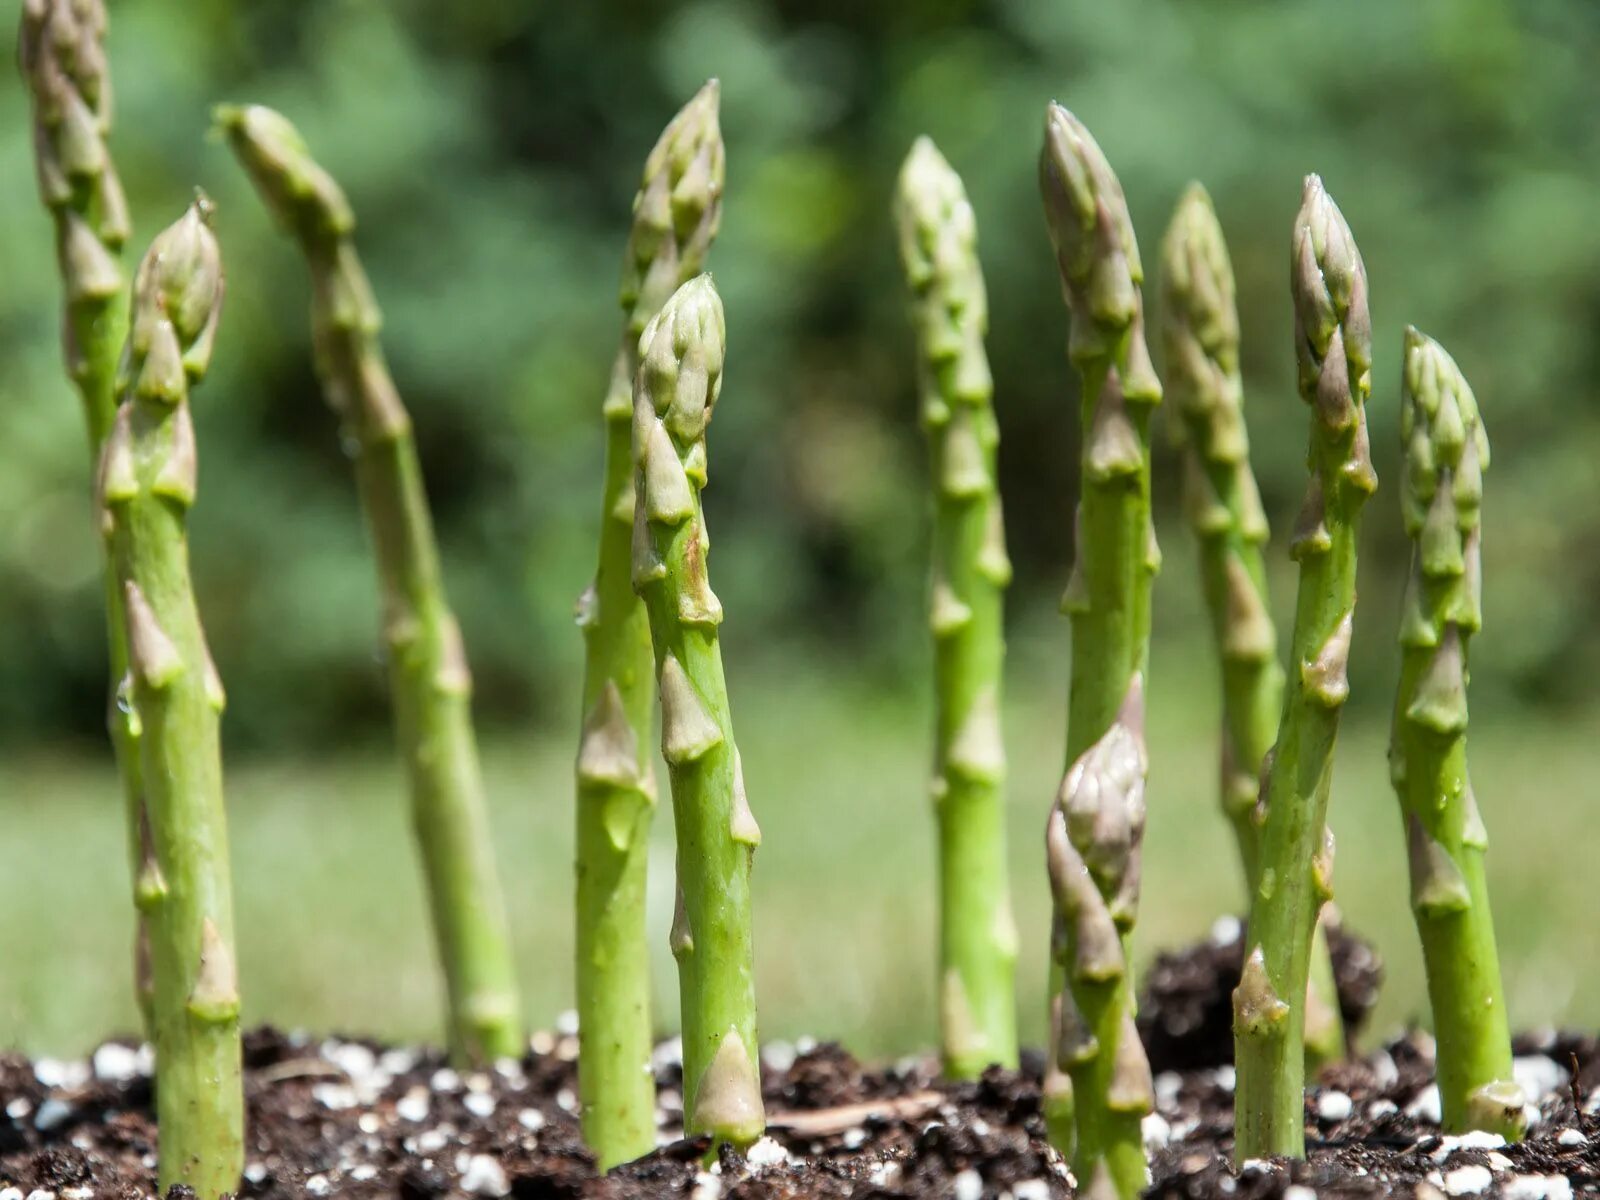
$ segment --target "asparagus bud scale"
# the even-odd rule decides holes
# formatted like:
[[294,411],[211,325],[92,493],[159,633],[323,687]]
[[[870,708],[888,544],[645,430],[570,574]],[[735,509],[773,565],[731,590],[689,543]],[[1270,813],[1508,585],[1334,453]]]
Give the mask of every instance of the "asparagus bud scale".
[[934,517],[931,624],[935,641],[935,681],[938,700],[934,792],[939,834],[941,1040],[945,1073],[955,1079],[977,1078],[992,1063],[1014,1068],[1017,1061],[1014,979],[1017,948],[1006,877],[1002,742],[1000,719],[1004,589],[1010,578],[996,476],[998,431],[991,403],[993,387],[983,341],[987,326],[987,299],[977,255],[974,216],[961,181],[930,140],[916,142],[901,171],[896,203],[900,245],[917,331],[922,420],[929,438]]

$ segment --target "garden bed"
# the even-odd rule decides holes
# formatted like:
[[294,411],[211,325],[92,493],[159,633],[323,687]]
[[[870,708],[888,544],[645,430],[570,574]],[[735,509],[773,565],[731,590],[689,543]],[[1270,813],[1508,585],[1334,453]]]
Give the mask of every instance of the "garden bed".
[[[705,1144],[681,1139],[681,1075],[673,1042],[657,1049],[660,1147],[653,1155],[600,1177],[580,1136],[576,1115],[576,1038],[570,1028],[535,1035],[529,1055],[486,1072],[457,1072],[435,1051],[258,1030],[245,1039],[249,1120],[245,1197],[392,1196],[413,1200],[463,1196],[629,1200],[666,1196],[767,1200],[791,1197],[957,1197],[961,1200],[1034,1200],[1072,1195],[1069,1174],[1046,1142],[1038,1110],[1040,1059],[1032,1055],[1020,1073],[993,1070],[976,1084],[941,1085],[931,1057],[867,1069],[835,1045],[769,1043],[764,1053],[763,1081],[772,1129],[747,1157],[727,1152],[708,1170],[700,1161]],[[1225,929],[1209,942],[1152,966],[1142,1019],[1155,1071],[1158,1111],[1146,1123],[1156,1197],[1261,1197],[1482,1196],[1532,1200],[1600,1192],[1600,1041],[1549,1033],[1519,1038],[1517,1071],[1538,1112],[1526,1142],[1508,1147],[1492,1136],[1440,1137],[1427,1035],[1411,1034],[1326,1073],[1307,1096],[1308,1163],[1231,1168],[1232,1068],[1215,1060],[1232,1046],[1215,1026],[1237,972],[1238,948]],[[109,1042],[85,1062],[0,1057],[0,1200],[128,1200],[154,1192],[156,1151],[148,1051]],[[1334,939],[1346,1016],[1360,1018],[1376,993],[1377,963],[1358,941]]]

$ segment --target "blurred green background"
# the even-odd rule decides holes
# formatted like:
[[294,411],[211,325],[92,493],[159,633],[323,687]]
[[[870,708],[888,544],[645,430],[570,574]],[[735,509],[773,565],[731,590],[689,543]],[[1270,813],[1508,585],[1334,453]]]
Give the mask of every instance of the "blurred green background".
[[[580,648],[570,609],[593,567],[602,395],[616,335],[618,266],[639,165],[661,125],[708,75],[721,77],[729,169],[724,228],[711,260],[729,312],[730,357],[707,496],[731,685],[753,800],[767,834],[755,871],[765,1031],[846,1035],[868,1052],[896,1052],[932,1041],[932,831],[923,788],[928,746],[924,462],[888,199],[899,161],[915,134],[929,132],[968,181],[989,283],[1005,501],[1014,560],[1009,731],[1024,1012],[1038,1037],[1046,910],[1038,832],[1060,765],[1068,640],[1053,606],[1070,564],[1078,399],[1063,353],[1065,322],[1037,204],[1034,163],[1045,101],[1059,98],[1087,121],[1120,174],[1151,270],[1167,213],[1191,177],[1213,192],[1239,274],[1254,460],[1269,513],[1285,526],[1303,488],[1304,410],[1293,394],[1287,239],[1303,173],[1320,171],[1355,229],[1370,273],[1378,356],[1371,416],[1381,491],[1368,513],[1350,703],[1334,801],[1342,903],[1392,963],[1383,1024],[1426,1014],[1383,751],[1405,544],[1396,509],[1398,336],[1412,321],[1451,347],[1477,389],[1495,449],[1486,508],[1486,632],[1474,645],[1474,756],[1516,1022],[1600,1022],[1600,965],[1573,947],[1592,933],[1600,655],[1600,238],[1595,186],[1600,153],[1600,8],[1580,0],[1372,0],[1090,5],[1048,0],[478,3],[112,0],[116,155],[133,205],[136,253],[201,184],[215,197],[231,285],[215,366],[195,409],[203,465],[192,549],[202,609],[231,698],[226,725],[248,1016],[414,1037],[433,1032],[438,1003],[387,724],[373,584],[348,467],[310,371],[304,273],[206,127],[213,102],[255,99],[284,109],[351,193],[396,375],[413,409],[452,588],[473,662],[500,847],[535,1022],[569,1004],[570,765]],[[103,632],[79,410],[59,368],[57,284],[48,222],[35,197],[23,86],[0,74],[0,1046],[75,1049],[131,1022],[121,827],[103,734]],[[1215,688],[1170,448],[1161,448],[1156,485],[1166,563],[1157,592],[1150,834],[1141,951],[1196,935],[1239,899],[1232,853],[1214,805]],[[1294,579],[1279,544],[1274,609],[1286,622]],[[663,1025],[674,992],[659,910]],[[671,848],[663,841],[655,882],[667,889]]]

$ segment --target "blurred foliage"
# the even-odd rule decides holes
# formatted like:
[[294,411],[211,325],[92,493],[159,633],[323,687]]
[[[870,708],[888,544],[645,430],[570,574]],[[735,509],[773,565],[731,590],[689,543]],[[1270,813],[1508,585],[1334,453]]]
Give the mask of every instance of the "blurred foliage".
[[[462,615],[488,721],[575,720],[573,599],[592,571],[602,395],[618,322],[615,289],[630,199],[655,132],[707,75],[722,78],[730,192],[713,265],[729,311],[731,368],[716,426],[711,514],[731,654],[828,652],[867,681],[909,687],[923,677],[923,445],[914,421],[912,358],[887,210],[892,179],[913,136],[927,131],[968,180],[990,287],[1005,495],[1022,613],[1043,613],[1067,574],[1077,435],[1075,386],[1062,353],[1065,326],[1034,190],[1043,103],[1058,97],[1093,128],[1124,182],[1149,264],[1180,188],[1197,176],[1214,195],[1239,271],[1254,456],[1269,511],[1282,528],[1299,504],[1305,413],[1294,396],[1285,262],[1302,173],[1320,171],[1355,229],[1371,276],[1378,359],[1372,414],[1381,497],[1370,507],[1357,657],[1358,703],[1385,708],[1405,544],[1396,509],[1398,356],[1401,325],[1412,321],[1450,346],[1476,387],[1494,443],[1486,533],[1488,630],[1474,645],[1478,698],[1561,704],[1582,696],[1600,668],[1600,229],[1593,190],[1600,153],[1600,7],[1582,0],[1489,0],[1069,3],[1064,0],[751,0],[431,3],[348,0],[113,0],[110,47],[119,103],[113,145],[134,206],[136,253],[201,184],[217,199],[231,286],[214,372],[196,401],[203,476],[193,547],[205,619],[231,696],[229,735],[239,745],[346,740],[384,727],[373,586],[349,472],[310,371],[304,271],[206,129],[212,102],[253,99],[283,108],[349,190],[362,223],[360,242],[385,309],[391,362],[416,418],[452,591]],[[24,92],[8,77],[0,90],[0,738],[95,733],[102,708],[102,631],[80,416],[59,367],[52,239],[33,190]],[[1157,596],[1161,637],[1202,638],[1168,451],[1157,482],[1169,568]],[[1278,551],[1277,610],[1287,615],[1293,579]]]

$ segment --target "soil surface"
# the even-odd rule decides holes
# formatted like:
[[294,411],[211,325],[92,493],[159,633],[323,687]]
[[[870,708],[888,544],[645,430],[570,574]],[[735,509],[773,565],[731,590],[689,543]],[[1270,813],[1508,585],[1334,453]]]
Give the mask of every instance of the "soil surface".
[[[1039,1056],[1018,1072],[992,1071],[976,1084],[941,1084],[933,1060],[911,1059],[883,1069],[866,1068],[834,1044],[769,1044],[762,1055],[771,1133],[743,1156],[726,1150],[709,1168],[701,1162],[705,1144],[681,1139],[681,1076],[674,1042],[657,1050],[659,1147],[654,1154],[600,1177],[580,1139],[575,1111],[576,1038],[571,1028],[533,1036],[528,1055],[484,1072],[456,1072],[436,1052],[258,1030],[245,1041],[249,1119],[244,1198],[396,1197],[400,1200],[458,1200],[462,1197],[783,1200],[790,1198],[1037,1200],[1074,1195],[1069,1170],[1046,1145],[1038,1109]],[[1151,1041],[1159,1109],[1144,1126],[1152,1157],[1152,1197],[1306,1200],[1322,1197],[1473,1197],[1548,1200],[1600,1193],[1600,1045],[1592,1038],[1544,1034],[1518,1040],[1517,1074],[1530,1098],[1531,1136],[1514,1147],[1483,1135],[1440,1137],[1429,1038],[1416,1033],[1326,1072],[1306,1097],[1309,1162],[1230,1165],[1233,1069],[1216,1060],[1225,1038],[1206,1049],[1178,1035],[1152,1000],[1145,1019],[1166,1031]],[[0,1200],[133,1200],[153,1195],[156,1141],[147,1050],[107,1042],[87,1062],[0,1057]],[[1206,967],[1174,957],[1150,974],[1154,996],[1180,977],[1189,1014],[1212,1011],[1194,984]],[[1211,965],[1213,980],[1227,978],[1223,938],[1189,955]],[[1215,1022],[1194,1022],[1195,1038]]]

